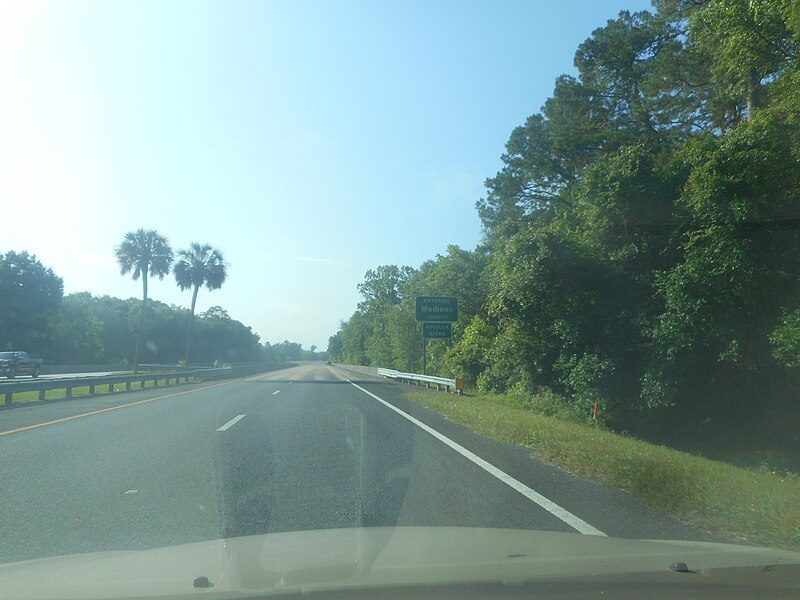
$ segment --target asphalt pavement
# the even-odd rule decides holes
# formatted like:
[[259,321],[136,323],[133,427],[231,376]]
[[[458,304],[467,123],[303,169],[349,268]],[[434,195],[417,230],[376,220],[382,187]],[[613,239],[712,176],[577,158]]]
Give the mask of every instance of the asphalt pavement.
[[0,563],[67,554],[114,550],[135,550],[249,534],[359,526],[420,525],[518,528],[649,539],[717,539],[646,507],[630,495],[569,474],[533,458],[528,449],[483,438],[404,398],[405,387],[321,364],[302,366],[248,378],[178,386],[0,410],[0,491]]
[[[62,379],[84,377],[97,377],[114,375],[115,372],[83,372],[79,373],[71,373],[43,374],[39,375],[38,379]],[[33,379],[30,375],[24,374],[19,374],[15,379],[10,379],[4,376],[0,376],[0,385],[7,383],[15,383],[29,381]]]

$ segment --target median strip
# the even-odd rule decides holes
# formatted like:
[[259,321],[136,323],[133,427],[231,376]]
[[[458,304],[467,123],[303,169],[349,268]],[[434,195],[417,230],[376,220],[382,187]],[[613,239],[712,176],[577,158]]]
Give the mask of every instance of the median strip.
[[574,529],[583,534],[599,536],[607,535],[568,511],[465,448],[449,438],[369,391],[349,380],[345,380],[350,384],[376,400],[428,433],[499,480],[518,492]]

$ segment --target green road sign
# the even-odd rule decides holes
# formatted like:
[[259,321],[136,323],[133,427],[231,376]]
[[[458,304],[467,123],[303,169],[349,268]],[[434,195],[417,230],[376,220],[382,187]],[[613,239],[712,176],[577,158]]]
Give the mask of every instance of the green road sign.
[[431,296],[416,296],[416,320],[426,322],[453,322],[458,320],[458,301],[456,297]]
[[452,324],[449,322],[423,322],[423,337],[427,339],[446,339],[452,337]]

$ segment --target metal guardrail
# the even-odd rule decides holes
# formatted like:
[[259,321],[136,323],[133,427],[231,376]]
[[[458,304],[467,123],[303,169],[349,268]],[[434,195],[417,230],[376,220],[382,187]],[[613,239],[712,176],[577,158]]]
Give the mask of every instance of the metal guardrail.
[[462,388],[460,384],[460,380],[402,372],[396,370],[379,368],[377,370],[378,376],[392,379],[408,383],[414,383],[419,386],[424,383],[427,387],[436,386],[437,391],[444,387],[446,391],[454,391],[460,395]]
[[119,363],[88,365],[72,365],[50,364],[46,362],[41,366],[40,373],[44,375],[75,374],[92,373],[112,373],[130,371],[132,366]]
[[[221,367],[213,367],[212,365],[204,364],[191,364],[186,367],[174,364],[151,364],[139,363],[139,370],[156,371],[166,371],[175,372],[185,370],[199,371],[200,370],[210,370]],[[256,363],[243,363],[235,366],[235,368],[263,367],[263,365]]]
[[[134,384],[139,383],[137,390],[144,388],[147,382],[152,382],[153,387],[158,387],[160,381],[169,386],[174,379],[174,384],[182,383],[189,383],[190,379],[206,381],[204,380],[224,379],[255,374],[269,370],[268,366],[251,366],[247,367],[234,367],[215,369],[186,370],[161,373],[130,375],[119,375],[50,379],[33,379],[4,384],[0,390],[0,395],[4,395],[4,404],[8,406],[12,405],[14,393],[37,391],[39,401],[46,401],[46,391],[64,389],[66,398],[72,398],[75,388],[88,388],[87,394],[80,394],[76,397],[85,397],[93,395],[97,388],[106,387],[108,393],[131,391]],[[115,388],[119,385],[124,386],[124,390]]]
[[[167,371],[174,372],[187,369],[180,365],[170,364],[144,364],[140,363],[138,367],[139,370],[158,371]],[[206,365],[189,365],[188,370],[196,371],[203,370],[212,369],[213,367]]]

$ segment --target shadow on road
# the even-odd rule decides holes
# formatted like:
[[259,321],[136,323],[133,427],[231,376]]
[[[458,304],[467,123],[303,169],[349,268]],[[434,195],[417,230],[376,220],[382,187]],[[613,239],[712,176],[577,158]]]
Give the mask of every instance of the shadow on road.
[[[248,414],[228,435],[220,435],[215,447],[215,474],[219,507],[220,537],[234,537],[277,532],[360,527],[392,526],[398,523],[409,484],[404,467],[412,463],[415,431],[412,424],[404,420],[386,420],[385,415],[375,405],[332,392],[287,400],[279,398]],[[342,385],[337,381],[308,381],[313,383]]]

